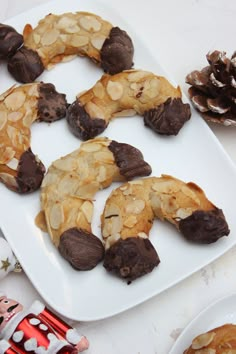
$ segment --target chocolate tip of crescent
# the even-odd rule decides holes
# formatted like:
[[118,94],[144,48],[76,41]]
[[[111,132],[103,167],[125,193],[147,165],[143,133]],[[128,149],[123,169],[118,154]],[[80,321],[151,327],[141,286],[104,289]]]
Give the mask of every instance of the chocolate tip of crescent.
[[77,270],[91,270],[103,259],[104,255],[104,247],[100,239],[91,233],[83,229],[74,227],[67,230],[61,235],[58,249],[61,255]]
[[138,237],[130,237],[124,240],[120,239],[107,250],[105,254],[104,261],[104,266],[107,271],[112,272],[122,278],[126,279],[129,283],[134,280],[150,272],[161,262],[156,251],[149,239],[146,239]]
[[32,82],[41,75],[44,70],[44,67],[40,57],[36,51],[29,49],[23,46],[8,60],[8,70],[13,77],[18,81],[24,83],[28,83]]
[[126,32],[118,27],[113,27],[110,32],[108,37],[105,41],[101,49],[101,66],[104,71],[112,75],[131,68],[133,64],[134,47],[131,39]]
[[66,115],[68,105],[66,99],[66,95],[62,93],[58,93],[56,90],[54,85],[50,83],[40,83],[39,88],[38,111],[38,120],[46,122],[53,122],[60,119],[64,118]]
[[69,126],[70,131],[77,137],[83,140],[88,140],[93,138],[102,133],[105,129],[107,125],[105,120],[98,117],[96,118],[91,118],[79,101],[80,100],[76,100],[70,105],[68,109],[66,118]]
[[29,149],[23,153],[20,158],[17,172],[16,181],[18,185],[17,193],[23,193],[21,194],[30,193],[36,191],[41,185],[45,172],[45,168],[41,161],[32,153],[31,149]]
[[151,167],[144,159],[141,151],[129,144],[124,143],[120,143],[113,140],[109,145],[109,149],[113,154],[116,164],[119,167],[120,173],[123,176],[128,180],[129,180],[137,176],[141,177],[142,176],[146,176],[150,175],[152,171]]
[[179,227],[180,231],[187,240],[197,243],[209,244],[215,242],[220,238],[224,236],[228,236],[230,232],[229,228],[224,215],[221,209],[216,208],[216,209],[208,211],[204,211],[200,210],[194,212],[189,216],[187,218],[183,219],[179,222]]
[[0,23],[0,59],[8,59],[13,55],[14,55],[17,50],[22,46],[23,42],[23,36],[20,34],[11,26],[3,24]]
[[191,116],[191,111],[189,103],[183,103],[181,98],[173,98],[169,97],[166,101],[155,108],[149,110],[144,113],[144,124],[149,127],[155,132],[159,134],[166,135],[177,135],[185,123],[185,122],[189,120]]

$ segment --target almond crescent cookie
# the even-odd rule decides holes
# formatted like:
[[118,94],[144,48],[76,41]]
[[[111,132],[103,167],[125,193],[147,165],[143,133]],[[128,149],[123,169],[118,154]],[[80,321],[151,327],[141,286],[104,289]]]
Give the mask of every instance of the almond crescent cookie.
[[65,13],[61,15],[50,14],[38,22],[40,23],[33,29],[31,25],[27,24],[24,30],[24,46],[9,60],[8,69],[15,79],[21,82],[32,82],[43,72],[45,68],[49,68],[58,62],[65,61],[76,55],[83,56],[87,56],[104,69],[104,71],[113,74],[132,67],[134,50],[132,41],[126,32],[106,21],[94,14],[86,12],[78,12],[74,13]]
[[106,74],[89,90],[77,96],[76,101],[68,108],[67,119],[70,128],[74,135],[83,140],[86,140],[94,137],[105,130],[110,120],[117,117],[131,116],[137,114],[144,116],[144,123],[156,132],[161,134],[172,135],[177,135],[184,124],[190,117],[191,113],[189,104],[183,104],[181,97],[181,91],[179,87],[173,87],[167,79],[149,72],[141,70],[127,70],[112,76]]
[[91,231],[91,225],[93,213],[93,203],[94,197],[97,191],[107,187],[114,181],[129,180],[137,176],[148,176],[151,172],[151,168],[143,159],[141,152],[137,149],[130,145],[114,141],[104,138],[98,138],[81,144],[80,148],[69,154],[53,162],[49,168],[42,183],[41,192],[41,208],[45,218],[46,226],[48,232],[54,245],[58,248],[63,257],[70,262],[75,269],[82,270],[92,269],[103,258],[104,252],[104,247],[100,239],[93,235]]
[[185,350],[183,354],[234,354],[236,351],[236,324],[224,324],[205,333],[201,334],[193,339],[191,346]]
[[202,190],[195,184],[191,182],[187,183],[168,175],[163,175],[160,177],[151,177],[144,179],[137,180],[126,183],[113,191],[107,201],[101,218],[102,224],[102,233],[106,249],[104,263],[105,268],[121,277],[131,281],[147,273],[151,272],[160,261],[157,254],[148,237],[155,218],[168,221],[174,225],[183,235],[187,240],[197,243],[211,243],[216,241],[221,237],[229,234],[229,229],[222,211],[213,205],[207,198]]
[[12,87],[0,96],[0,181],[4,183],[7,187],[16,192],[23,193],[33,192],[40,187],[45,171],[45,167],[36,155],[33,154],[30,147],[31,137],[30,126],[35,121],[39,121],[52,122],[65,117],[67,106],[65,95],[56,92],[54,85],[43,83],[35,83],[31,84],[27,84],[16,87]]

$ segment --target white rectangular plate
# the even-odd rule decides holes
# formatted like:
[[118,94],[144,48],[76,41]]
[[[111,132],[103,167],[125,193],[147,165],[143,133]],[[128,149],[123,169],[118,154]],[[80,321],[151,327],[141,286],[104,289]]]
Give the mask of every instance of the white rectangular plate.
[[193,339],[197,336],[210,330],[225,324],[236,324],[236,294],[232,294],[228,296],[220,299],[212,304],[202,311],[201,311],[199,315],[192,320],[187,326],[178,338],[171,350],[168,354],[173,354],[182,353],[190,346]]
[[[141,303],[182,280],[223,254],[235,244],[236,226],[234,201],[236,200],[236,169],[208,127],[192,109],[192,117],[176,137],[159,136],[144,126],[142,117],[120,118],[110,123],[103,135],[115,140],[132,144],[142,151],[146,160],[152,165],[153,175],[170,174],[185,181],[193,181],[203,188],[209,199],[224,211],[231,230],[230,236],[223,238],[211,245],[196,245],[186,242],[172,225],[156,221],[151,232],[151,241],[156,248],[161,260],[160,265],[150,274],[129,285],[107,273],[101,264],[91,271],[83,272],[75,271],[67,262],[62,259],[46,234],[42,233],[35,225],[34,219],[39,210],[39,192],[22,197],[8,190],[4,185],[0,185],[0,202],[1,228],[28,276],[45,301],[59,313],[71,319],[87,321],[105,318],[121,312]],[[120,1],[111,5],[108,0],[100,1],[75,0],[60,1],[56,0],[7,21],[20,32],[28,21],[35,26],[40,19],[50,12],[59,14],[71,11],[89,11],[97,14],[128,32],[134,41],[135,49],[135,67],[155,72],[159,75],[164,75],[170,80],[144,43],[139,40],[139,28],[133,25],[132,19],[127,23],[124,11],[121,17]],[[40,80],[54,83],[58,91],[66,93],[69,104],[73,102],[77,93],[91,87],[100,77],[103,72],[86,58],[77,58],[70,62],[57,65],[54,69],[41,75]],[[69,132],[66,121],[62,120],[52,124],[35,123],[32,128],[32,149],[48,167],[52,161],[78,148],[81,142]],[[99,216],[100,217],[105,201],[111,190],[118,186],[113,184],[110,188],[97,194],[95,205],[95,214],[93,222],[93,233],[101,237]],[[15,83],[7,72],[5,64],[1,64],[0,93]]]

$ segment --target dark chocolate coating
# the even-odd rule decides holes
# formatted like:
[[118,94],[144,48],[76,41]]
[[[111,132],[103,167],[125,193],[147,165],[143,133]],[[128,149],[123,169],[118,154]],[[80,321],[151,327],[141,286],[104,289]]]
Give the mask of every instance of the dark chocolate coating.
[[156,251],[149,239],[145,239],[138,237],[130,237],[124,240],[120,239],[107,250],[105,254],[104,262],[104,266],[106,270],[112,272],[122,278],[126,278],[129,283],[139,277],[151,272],[160,262],[160,260]]
[[197,211],[193,212],[190,216],[186,218],[181,220],[179,224],[179,229],[186,239],[190,241],[198,243],[209,244],[215,242],[220,238],[228,235],[230,231],[229,229],[223,213],[221,209],[216,208],[216,209],[209,211]]
[[110,32],[109,37],[105,41],[101,50],[101,66],[104,70],[106,72],[112,75],[131,68],[133,64],[134,47],[131,39],[126,32],[122,30],[118,27],[113,27]]
[[72,228],[67,230],[61,235],[58,249],[60,253],[72,266],[74,268],[78,270],[88,270],[92,269],[103,259],[104,255],[104,247],[102,243],[96,236],[89,232],[83,229],[76,228]]
[[190,105],[182,102],[181,98],[168,98],[167,101],[155,108],[145,112],[144,115],[144,124],[149,127],[157,133],[165,135],[177,135],[182,127],[186,121],[190,119],[191,114]]
[[137,176],[146,176],[150,175],[152,171],[151,167],[148,163],[144,161],[141,151],[134,147],[130,145],[125,143],[121,143],[114,141],[112,141],[109,146],[109,150],[113,153],[116,164],[120,170],[120,174],[129,180]]
[[6,25],[0,23],[0,59],[7,59],[13,55],[14,55],[17,50],[17,49],[21,47],[23,43],[23,36],[16,31],[13,27]]
[[23,194],[32,192],[38,189],[40,186],[42,182],[44,176],[45,170],[45,168],[41,161],[38,160],[36,156],[32,153],[31,149],[30,148],[22,154],[19,163],[18,167],[16,180],[18,185],[18,190],[16,191]]
[[38,120],[41,121],[48,122],[52,122],[63,118],[66,116],[67,108],[67,103],[65,94],[58,93],[55,89],[54,85],[49,83],[45,84],[46,83],[41,83],[39,86],[38,112]]
[[9,59],[8,64],[8,70],[15,79],[16,80],[22,83],[28,83],[32,82],[44,71],[44,67],[42,62],[39,56],[36,51],[34,51],[23,46],[23,47],[18,50],[15,55],[14,55]]
[[70,129],[73,134],[77,137],[83,140],[86,140],[91,139],[98,135],[104,131],[107,125],[104,119],[96,118],[91,118],[84,108],[80,103],[79,100],[77,100],[71,104],[68,109],[67,114],[67,121]]

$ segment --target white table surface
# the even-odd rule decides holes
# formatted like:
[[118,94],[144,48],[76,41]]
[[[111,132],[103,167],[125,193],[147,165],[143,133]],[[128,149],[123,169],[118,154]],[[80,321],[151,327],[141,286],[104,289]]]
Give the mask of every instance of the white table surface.
[[[183,329],[199,312],[214,301],[236,291],[235,271],[236,267],[236,248],[233,248],[219,259],[199,271],[179,284],[169,289],[143,304],[114,317],[99,321],[84,323],[72,323],[87,336],[91,343],[90,348],[86,353],[91,354],[167,354]],[[165,0],[148,0],[144,1],[127,0],[120,3],[127,4],[128,11],[127,16],[134,16],[142,26],[142,17],[149,17],[148,25],[142,28],[143,37],[166,71],[181,87],[185,94],[187,94],[187,86],[185,82],[185,75],[194,69],[201,68],[206,65],[205,55],[210,50],[214,49],[225,50],[229,56],[235,51],[235,36],[236,0],[230,0]],[[24,300],[24,305],[28,307],[34,299],[42,299],[27,277],[22,273],[18,274],[12,273],[1,281],[0,287],[10,295],[12,290],[17,288]],[[48,0],[0,0],[0,21],[4,22],[9,18],[35,6],[48,2]],[[210,126],[234,162],[236,162],[236,145],[235,140],[236,128],[229,128],[218,126]],[[227,189],[227,181],[222,181],[225,185]],[[157,32],[159,41],[155,40]],[[200,144],[200,137],[196,137]],[[127,11],[125,5],[123,11]]]

